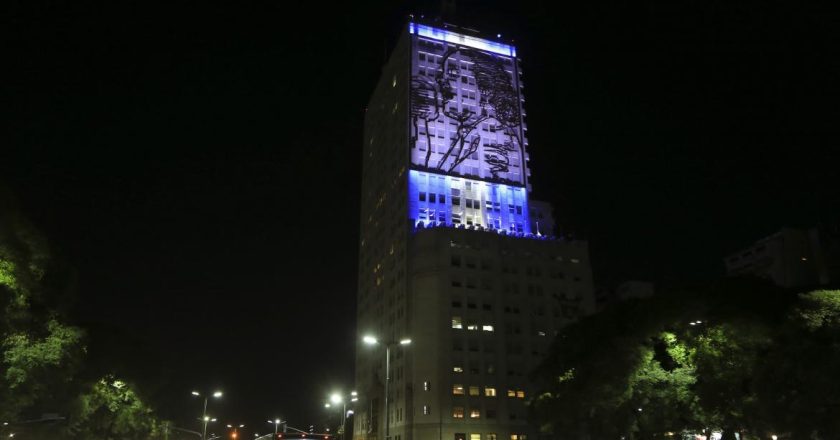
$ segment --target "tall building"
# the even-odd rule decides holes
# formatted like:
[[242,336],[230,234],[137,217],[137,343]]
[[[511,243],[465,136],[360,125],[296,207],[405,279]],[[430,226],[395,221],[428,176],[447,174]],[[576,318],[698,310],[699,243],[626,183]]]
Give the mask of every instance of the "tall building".
[[831,235],[825,231],[821,234],[819,228],[803,229],[783,228],[773,234],[759,240],[750,246],[724,258],[727,276],[752,276],[769,280],[780,287],[789,288],[814,288],[838,283],[836,247],[832,249]]
[[[587,242],[554,239],[551,205],[530,201],[529,162],[521,70],[514,46],[459,27],[410,22],[401,35],[370,100],[365,117],[357,328],[356,387],[360,395],[353,427],[354,439],[435,440],[519,440],[536,437],[536,431],[527,421],[526,403],[533,393],[527,375],[540,363],[559,327],[595,309]],[[362,344],[362,335],[373,335],[381,342],[375,346]],[[390,380],[386,382],[386,350],[389,346]],[[410,346],[397,343],[406,337],[412,340]]]

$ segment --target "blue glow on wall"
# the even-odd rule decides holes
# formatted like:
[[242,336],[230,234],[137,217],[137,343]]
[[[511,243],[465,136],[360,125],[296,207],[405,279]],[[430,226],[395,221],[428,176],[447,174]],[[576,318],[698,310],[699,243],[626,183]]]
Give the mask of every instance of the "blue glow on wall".
[[446,42],[470,47],[498,54],[513,57],[517,56],[515,47],[501,43],[457,33],[442,29],[415,23],[409,23],[409,31],[410,33]]
[[413,170],[409,170],[408,183],[408,216],[414,225],[433,226],[472,226],[487,229],[527,235],[532,233],[530,226],[527,190],[521,187]]

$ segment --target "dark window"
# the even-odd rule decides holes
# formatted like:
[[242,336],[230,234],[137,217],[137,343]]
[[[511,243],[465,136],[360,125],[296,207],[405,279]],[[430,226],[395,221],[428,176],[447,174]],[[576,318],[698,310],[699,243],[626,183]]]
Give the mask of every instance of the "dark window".
[[429,202],[432,203],[436,203],[436,194],[434,193],[429,193]]
[[420,192],[419,195],[419,201],[421,201],[425,202],[426,200],[426,193],[424,192]]

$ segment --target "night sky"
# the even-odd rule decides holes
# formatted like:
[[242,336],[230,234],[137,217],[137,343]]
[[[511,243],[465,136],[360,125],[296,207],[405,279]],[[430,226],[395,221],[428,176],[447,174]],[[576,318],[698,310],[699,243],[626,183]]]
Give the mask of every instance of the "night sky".
[[[12,189],[25,213],[48,237],[55,253],[75,267],[78,276],[73,320],[89,328],[102,356],[114,356],[138,372],[164,414],[186,427],[201,408],[188,392],[219,387],[227,396],[212,411],[223,420],[269,428],[264,419],[281,415],[298,427],[324,421],[322,403],[331,389],[352,387],[362,124],[365,106],[383,62],[409,12],[435,15],[436,3],[374,2],[134,2],[14,1],[3,7],[11,51],[7,52],[2,97],[9,124],[0,147],[0,183]],[[666,283],[702,281],[723,275],[721,257],[784,226],[815,226],[820,218],[837,214],[840,78],[836,15],[803,2],[727,1],[699,2],[562,2],[551,9],[537,2],[459,1],[456,22],[515,40],[523,65],[534,197],[552,201],[564,230],[589,239],[597,284],[637,278]]]

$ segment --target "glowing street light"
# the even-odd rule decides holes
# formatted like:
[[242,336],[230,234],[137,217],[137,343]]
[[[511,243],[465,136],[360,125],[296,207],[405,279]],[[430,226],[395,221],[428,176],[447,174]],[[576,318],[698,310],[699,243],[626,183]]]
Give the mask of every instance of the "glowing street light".
[[324,406],[326,408],[330,408],[334,405],[342,404],[342,415],[341,436],[342,440],[345,438],[344,432],[346,429],[346,419],[348,412],[346,407],[348,398],[350,402],[354,402],[358,401],[358,394],[356,391],[352,391],[348,396],[343,396],[337,392],[330,395],[329,398],[330,401],[325,403]]
[[[383,344],[386,350],[385,383],[384,395],[385,411],[385,440],[390,440],[390,421],[388,417],[389,413],[389,393],[390,371],[390,351],[392,346],[398,345],[405,347],[411,344],[412,340],[409,338],[404,338],[397,341],[392,341]],[[379,339],[371,335],[364,335],[362,339],[363,342],[368,345],[379,345]]]
[[236,439],[238,436],[238,429],[246,426],[243,424],[239,424],[238,426],[235,424],[227,424],[226,427],[233,430],[230,435],[231,439]]
[[286,430],[286,421],[284,421],[279,418],[275,418],[274,420],[268,420],[267,422],[274,425],[274,431],[275,436],[274,438],[276,439],[278,431],[278,427],[281,423],[284,426],[283,431],[285,434]]
[[[204,395],[203,411],[201,420],[203,421],[202,440],[206,440],[207,423],[211,422],[215,422],[217,420],[214,418],[210,418],[207,414],[208,397],[209,393],[205,393]],[[221,391],[216,391],[211,394],[213,398],[221,398],[223,394]],[[199,397],[203,395],[199,392],[194,390],[190,393],[194,396]]]

